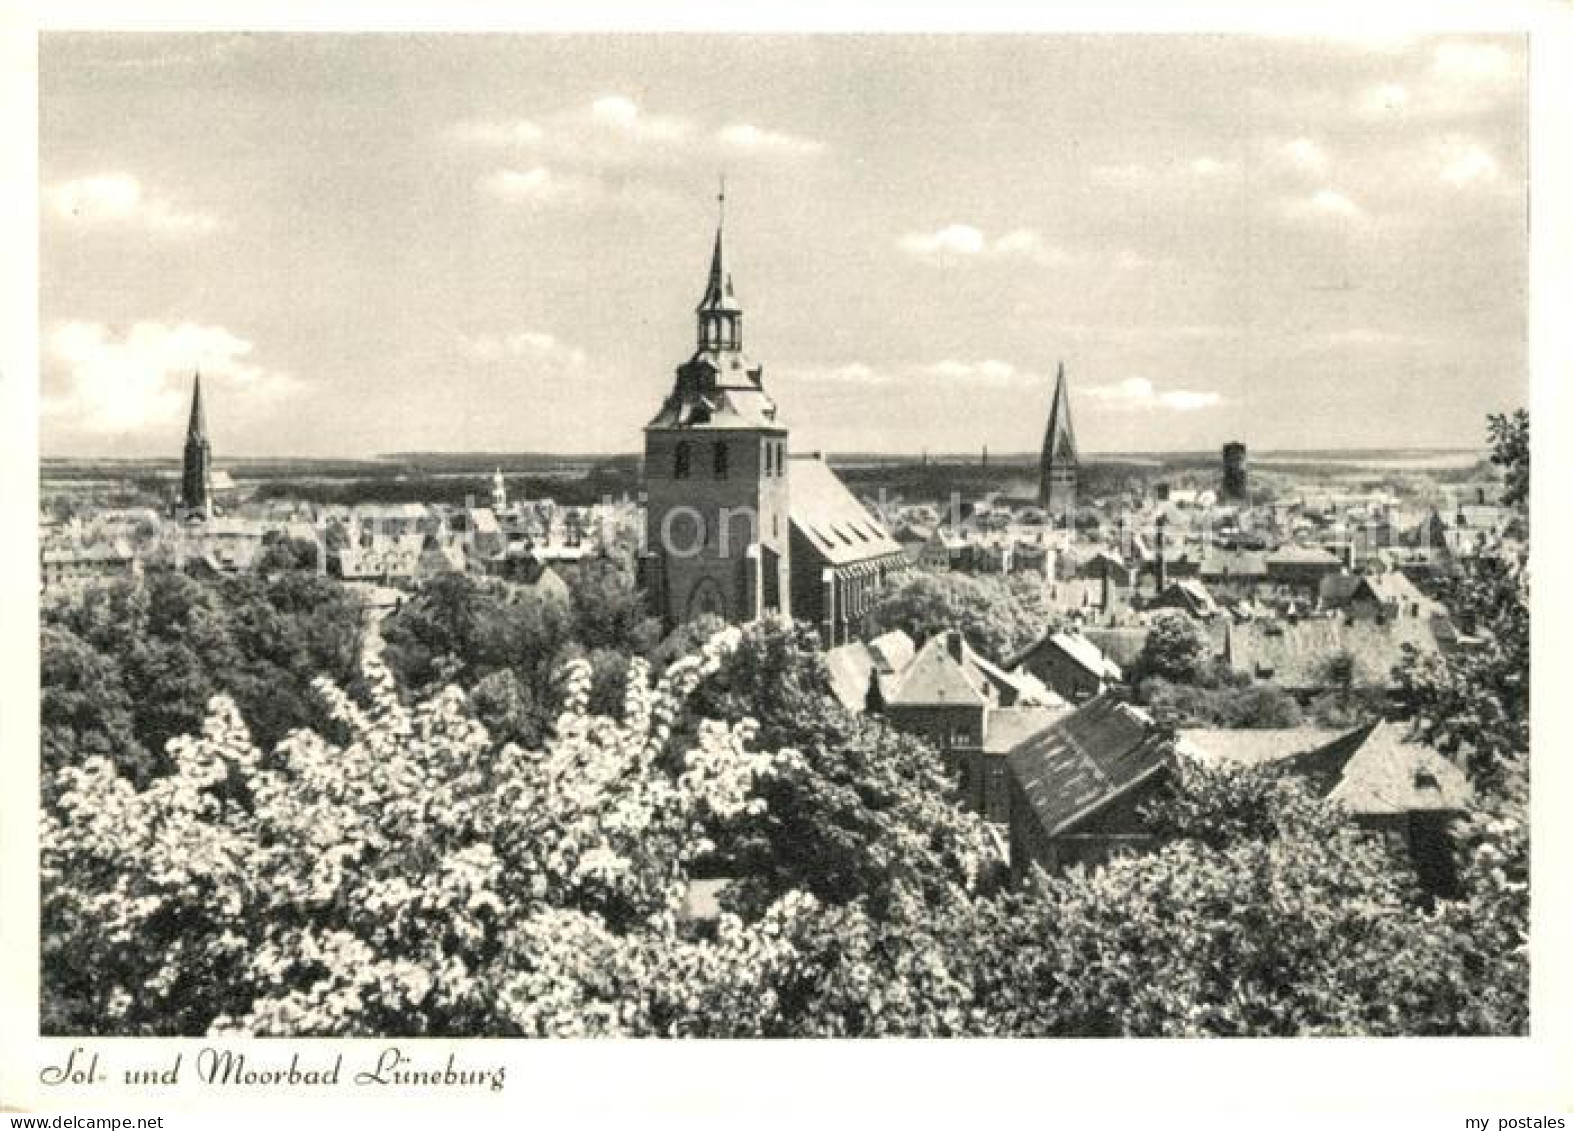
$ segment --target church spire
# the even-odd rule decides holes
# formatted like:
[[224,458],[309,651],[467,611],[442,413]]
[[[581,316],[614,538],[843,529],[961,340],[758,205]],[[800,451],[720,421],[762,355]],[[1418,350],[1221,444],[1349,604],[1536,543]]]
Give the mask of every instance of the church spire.
[[735,297],[730,269],[727,263],[724,232],[725,222],[725,180],[723,176],[718,195],[718,222],[706,290],[696,311],[698,318],[698,346],[703,351],[735,351],[741,349],[741,332],[742,310]]
[[187,516],[211,517],[213,512],[211,477],[211,451],[206,429],[205,415],[202,402],[200,376],[199,372],[194,375],[191,409],[183,454],[181,503]]
[[1057,367],[1056,383],[1041,456],[1040,479],[1040,506],[1051,514],[1062,515],[1075,504],[1077,485],[1077,451],[1072,425],[1064,366],[1062,361]]
[[194,381],[190,415],[188,423],[187,438],[188,442],[195,440],[206,441],[207,437],[206,431],[205,416],[202,404],[200,370],[194,374]]

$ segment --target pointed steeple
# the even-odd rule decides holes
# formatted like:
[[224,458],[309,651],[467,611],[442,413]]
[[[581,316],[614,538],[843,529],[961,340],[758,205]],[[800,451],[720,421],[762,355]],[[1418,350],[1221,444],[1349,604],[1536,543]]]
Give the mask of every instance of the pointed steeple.
[[187,516],[211,517],[213,513],[211,479],[211,450],[206,428],[199,372],[194,377],[191,409],[183,454],[181,504]]
[[187,437],[188,442],[194,439],[206,441],[207,437],[204,411],[202,403],[200,371],[197,371],[194,376],[193,390],[190,415],[188,424]]
[[1062,362],[1057,365],[1057,375],[1050,416],[1046,432],[1043,454],[1045,459],[1076,459],[1076,446],[1072,425],[1064,366]]
[[1061,362],[1057,367],[1056,383],[1041,456],[1040,504],[1043,509],[1057,515],[1063,514],[1074,506],[1076,495],[1077,469],[1077,449],[1072,425],[1064,366]]
[[717,351],[741,349],[741,331],[742,309],[736,298],[725,248],[725,182],[723,178],[718,196],[718,222],[706,290],[696,310],[698,317],[698,343],[701,350]]

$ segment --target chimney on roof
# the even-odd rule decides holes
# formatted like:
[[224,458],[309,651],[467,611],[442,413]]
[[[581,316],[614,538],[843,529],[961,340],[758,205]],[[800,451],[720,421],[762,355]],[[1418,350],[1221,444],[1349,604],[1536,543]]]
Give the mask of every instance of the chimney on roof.
[[884,713],[886,703],[880,683],[877,669],[871,665],[868,685],[865,696],[865,713],[873,715]]
[[1166,539],[1165,530],[1167,520],[1161,514],[1156,521],[1155,548],[1155,572],[1156,594],[1162,594],[1167,587]]
[[946,649],[951,658],[960,665],[964,659],[964,642],[962,633],[956,629],[950,629],[945,631],[945,643]]
[[1345,570],[1350,573],[1354,573],[1356,564],[1356,560],[1355,545],[1353,539],[1347,539],[1343,547],[1343,562]]

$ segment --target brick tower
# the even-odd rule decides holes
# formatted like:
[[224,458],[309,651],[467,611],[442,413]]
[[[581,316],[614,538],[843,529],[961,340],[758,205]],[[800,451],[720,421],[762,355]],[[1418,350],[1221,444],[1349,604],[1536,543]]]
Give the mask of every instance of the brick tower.
[[726,253],[723,215],[717,229],[706,289],[697,309],[697,349],[691,358],[677,369],[674,387],[645,431],[646,544],[642,562],[643,582],[655,613],[668,629],[707,612],[739,624],[770,614],[790,615],[790,528],[786,427],[778,421],[776,405],[763,388],[762,367],[748,359],[742,349],[742,309],[736,298]]

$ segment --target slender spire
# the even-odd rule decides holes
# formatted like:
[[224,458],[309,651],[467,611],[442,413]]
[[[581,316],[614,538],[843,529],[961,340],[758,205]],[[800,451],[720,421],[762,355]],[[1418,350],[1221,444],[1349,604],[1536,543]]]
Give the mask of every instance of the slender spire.
[[206,431],[205,416],[202,404],[200,370],[194,374],[193,390],[187,437],[188,441],[193,440],[207,440]]
[[1064,514],[1075,505],[1077,490],[1077,451],[1072,424],[1063,362],[1057,365],[1056,384],[1042,451],[1040,469],[1040,506],[1053,514]]
[[191,409],[183,453],[181,503],[187,517],[198,516],[209,519],[213,512],[211,486],[211,450],[206,431],[205,416],[202,403],[200,377],[200,371],[194,377]]
[[710,351],[733,351],[741,348],[741,325],[742,309],[735,297],[730,269],[727,263],[724,232],[726,190],[723,176],[718,194],[718,222],[706,290],[696,312],[698,316],[698,340],[700,349]]
[[1062,362],[1057,364],[1057,375],[1050,416],[1044,442],[1043,457],[1047,460],[1076,460],[1076,447],[1072,425],[1064,366]]

